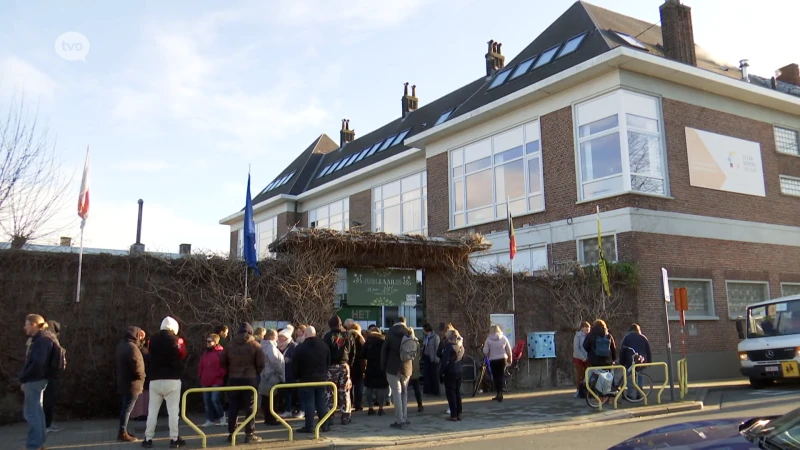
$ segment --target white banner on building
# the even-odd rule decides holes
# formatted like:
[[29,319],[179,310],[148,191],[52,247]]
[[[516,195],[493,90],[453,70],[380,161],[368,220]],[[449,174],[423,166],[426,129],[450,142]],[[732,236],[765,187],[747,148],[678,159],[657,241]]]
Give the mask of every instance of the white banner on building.
[[686,127],[685,129],[690,181],[692,186],[757,196],[765,197],[765,187],[760,144],[756,142],[749,141]]

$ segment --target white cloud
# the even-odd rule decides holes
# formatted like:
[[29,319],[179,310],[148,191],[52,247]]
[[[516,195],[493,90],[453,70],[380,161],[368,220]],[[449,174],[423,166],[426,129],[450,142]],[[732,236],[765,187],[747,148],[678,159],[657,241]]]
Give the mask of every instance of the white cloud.
[[369,0],[342,0],[338,1],[324,0],[307,0],[282,3],[280,8],[275,9],[273,19],[277,22],[286,25],[309,27],[316,25],[326,25],[330,24],[351,31],[372,31],[397,26],[419,12],[426,1],[421,0],[408,0],[401,2],[389,2]]
[[47,75],[39,70],[29,62],[12,55],[0,60],[0,89],[10,92],[16,91],[23,92],[26,96],[39,97],[49,97],[53,95],[57,87],[57,83]]
[[170,168],[169,164],[163,161],[121,161],[123,162],[118,162],[113,165],[114,169],[127,172],[155,172],[164,170]]

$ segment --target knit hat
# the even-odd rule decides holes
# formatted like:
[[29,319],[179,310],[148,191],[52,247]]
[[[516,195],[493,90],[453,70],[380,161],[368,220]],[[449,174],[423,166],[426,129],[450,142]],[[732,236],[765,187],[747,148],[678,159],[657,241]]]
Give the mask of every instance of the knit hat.
[[289,325],[287,325],[283,330],[278,333],[281,336],[283,336],[289,340],[291,340],[293,336],[294,328],[293,326]]
[[177,335],[179,330],[179,325],[177,321],[173,318],[167,315],[162,321],[160,329],[163,330],[168,330],[172,332]]
[[340,317],[338,316],[333,316],[329,321],[328,323],[329,327],[333,330],[341,330],[342,328],[342,321]]
[[242,334],[246,334],[253,335],[254,333],[252,326],[248,323],[246,322],[242,322],[239,327],[238,333]]

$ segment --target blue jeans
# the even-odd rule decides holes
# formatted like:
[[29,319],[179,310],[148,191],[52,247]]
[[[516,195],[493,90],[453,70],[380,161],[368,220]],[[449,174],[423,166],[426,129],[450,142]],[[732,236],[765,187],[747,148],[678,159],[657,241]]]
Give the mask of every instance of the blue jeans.
[[46,430],[45,417],[43,407],[43,394],[48,382],[44,380],[23,383],[24,399],[23,415],[28,425],[28,431],[26,443],[26,448],[30,450],[37,450],[43,447],[46,440]]
[[284,407],[284,411],[288,413],[293,413],[293,396],[295,389],[293,388],[287,388],[283,389],[283,393],[285,406]]
[[[211,392],[204,392],[203,397],[205,408],[206,418],[208,421],[215,422],[221,419],[224,415],[224,410],[221,399],[221,392],[217,391]],[[216,385],[212,387],[220,387]]]
[[133,409],[140,394],[131,395],[127,394],[122,396],[122,404],[120,416],[120,431],[127,431],[130,415]]
[[314,415],[315,409],[320,419],[324,417],[328,412],[325,395],[326,389],[325,387],[318,387],[314,388],[298,388],[301,402],[301,406],[305,412],[305,428],[312,431],[315,427]]
[[[627,369],[628,372],[627,375],[628,377],[627,394],[629,398],[636,398],[640,395],[634,386],[633,381],[631,378],[632,372],[630,368]],[[644,378],[641,375],[641,371],[637,371],[636,382],[641,388],[641,384]]]

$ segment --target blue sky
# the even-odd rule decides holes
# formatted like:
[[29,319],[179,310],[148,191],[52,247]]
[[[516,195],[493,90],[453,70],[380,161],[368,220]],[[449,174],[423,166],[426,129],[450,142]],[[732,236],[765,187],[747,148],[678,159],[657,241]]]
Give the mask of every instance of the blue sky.
[[[507,59],[511,59],[572,4],[570,0],[533,1],[419,0],[391,1],[362,0],[230,1],[58,2],[5,0],[0,7],[0,81],[0,109],[5,110],[10,94],[22,91],[57,137],[56,151],[66,171],[75,176],[74,193],[54,225],[67,227],[41,242],[56,243],[59,236],[78,236],[78,224],[74,206],[86,145],[92,144],[91,181],[92,208],[86,230],[86,246],[127,249],[135,240],[137,198],[145,201],[143,239],[149,250],[177,251],[179,243],[191,243],[195,249],[227,250],[229,231],[217,222],[243,206],[248,164],[252,164],[253,195],[262,189],[321,132],[337,139],[341,118],[348,118],[359,136],[398,117],[403,82],[416,83],[421,103],[429,102],[482,75],[486,40],[500,40]],[[693,9],[695,41],[725,61],[751,60],[751,72],[770,77],[775,69],[800,60],[794,45],[794,18],[800,14],[800,1],[774,0],[762,9],[742,0],[686,0]],[[651,22],[658,22],[660,0],[594,0],[594,4]],[[70,30],[85,35],[91,46],[84,62],[63,60],[55,50],[56,38]]]

